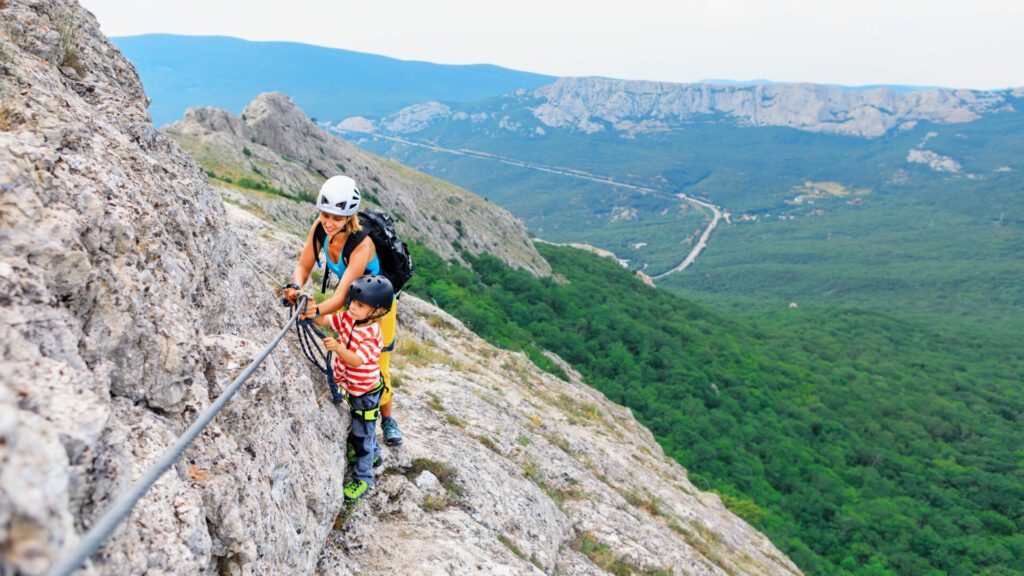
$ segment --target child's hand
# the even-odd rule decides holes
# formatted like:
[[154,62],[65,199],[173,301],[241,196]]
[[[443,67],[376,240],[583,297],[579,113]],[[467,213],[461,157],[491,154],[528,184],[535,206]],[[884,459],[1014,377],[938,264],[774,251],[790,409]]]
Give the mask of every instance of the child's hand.
[[331,352],[337,352],[340,347],[338,340],[332,337],[328,337],[323,339],[323,344],[326,349]]
[[308,300],[306,304],[305,310],[301,312],[298,316],[299,319],[316,319],[320,316],[318,312],[318,306],[316,302],[312,300]]

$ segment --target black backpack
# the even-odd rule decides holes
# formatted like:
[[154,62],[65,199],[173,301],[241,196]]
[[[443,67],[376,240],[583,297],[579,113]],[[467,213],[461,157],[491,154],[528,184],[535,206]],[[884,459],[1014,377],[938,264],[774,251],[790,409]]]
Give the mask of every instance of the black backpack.
[[[377,210],[365,210],[358,213],[362,231],[350,235],[342,250],[341,262],[347,265],[351,253],[366,236],[370,237],[375,246],[377,257],[381,266],[381,273],[390,280],[397,295],[413,275],[413,262],[406,246],[396,234],[394,220],[386,214]],[[326,240],[326,232],[319,222],[314,230],[313,241],[314,253],[318,268],[320,264],[319,255]],[[326,292],[329,284],[330,270],[325,264],[321,292]]]

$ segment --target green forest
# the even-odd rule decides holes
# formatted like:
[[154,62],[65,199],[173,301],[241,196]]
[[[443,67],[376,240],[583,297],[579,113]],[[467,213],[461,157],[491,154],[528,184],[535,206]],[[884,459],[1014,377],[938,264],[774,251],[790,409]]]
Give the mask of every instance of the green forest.
[[409,289],[436,302],[494,344],[527,352],[543,368],[558,373],[537,351],[542,348],[558,353],[612,400],[627,406],[652,430],[668,454],[685,466],[698,487],[718,492],[729,507],[764,532],[808,574],[838,575],[1024,575],[1024,385],[1024,348],[1018,340],[990,340],[946,326],[880,312],[847,308],[749,309],[743,314],[711,311],[668,292],[649,287],[614,262],[575,249],[539,244],[538,249],[565,283],[509,268],[493,257],[465,255],[471,269],[448,262],[420,246],[413,246],[418,272]]

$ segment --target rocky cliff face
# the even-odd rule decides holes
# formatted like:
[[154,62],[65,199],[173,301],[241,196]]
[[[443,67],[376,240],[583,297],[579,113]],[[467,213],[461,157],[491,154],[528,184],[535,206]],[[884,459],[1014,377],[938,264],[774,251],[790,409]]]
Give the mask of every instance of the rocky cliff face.
[[[71,1],[0,1],[0,92],[0,348],[0,573],[41,574],[61,550],[74,545],[82,531],[143,472],[218,393],[283,320],[271,294],[239,256],[246,248],[228,228],[222,203],[194,161],[152,127],[146,109],[146,98],[133,68],[99,32],[95,18]],[[171,472],[162,477],[84,574],[237,573],[244,564],[250,573],[309,573],[343,499],[337,490],[345,465],[337,446],[344,440],[345,424],[309,378],[309,369],[290,353],[278,352]]]
[[633,82],[594,78],[564,79],[535,91],[546,102],[534,109],[534,114],[549,126],[575,125],[583,129],[589,119],[598,119],[612,124],[616,130],[630,131],[638,121],[649,120],[659,123],[653,129],[705,115],[726,115],[741,123],[756,126],[784,126],[803,130],[866,137],[877,137],[906,123],[924,120],[941,123],[969,122],[1004,105],[1004,98],[997,93],[966,90],[930,90],[918,92],[898,93],[884,88],[860,91],[850,91],[815,84],[790,84],[747,86],[716,86],[704,84],[674,84],[651,82]]
[[[1004,93],[967,90],[929,90],[901,93],[884,88],[854,91],[813,84],[779,84],[748,86],[728,86],[619,80],[602,78],[563,78],[551,84],[531,91],[520,91],[502,98],[488,110],[490,115],[503,129],[527,129],[536,133],[536,127],[519,125],[508,121],[507,115],[526,108],[541,126],[577,130],[589,133],[611,130],[626,136],[674,129],[689,122],[725,118],[747,126],[781,126],[808,131],[872,138],[924,121],[939,123],[969,122],[1008,107]],[[395,133],[416,132],[441,119],[472,121],[474,117],[454,111],[435,102],[410,107],[382,120],[377,129]],[[374,127],[363,123],[362,129]]]
[[[235,182],[260,181],[294,195],[314,196],[325,178],[340,173],[348,174],[360,183],[370,204],[380,206],[398,219],[400,232],[417,239],[446,258],[461,260],[460,248],[475,254],[489,252],[512,266],[522,268],[539,275],[548,275],[551,269],[529,241],[524,226],[505,210],[453,185],[366,152],[320,129],[285,94],[272,93],[259,96],[236,119],[228,111],[213,109],[190,109],[183,120],[165,128],[165,132],[195,157],[212,175]],[[298,222],[291,218],[293,225],[308,231],[310,210],[304,209]],[[271,212],[284,219],[290,202],[281,202]]]
[[[260,203],[282,201],[255,193],[247,209],[222,203],[195,162],[151,126],[135,71],[100,34],[95,19],[74,3],[62,0],[0,1],[0,50],[3,54],[0,141],[0,557],[2,574],[42,574],[223,390],[285,320],[270,287],[248,263],[247,254],[272,271],[287,271],[303,238],[266,219]],[[724,508],[716,496],[698,492],[627,412],[582,384],[574,373],[567,383],[539,372],[522,357],[494,350],[441,311],[407,296],[401,303],[396,405],[409,437],[403,449],[390,451],[376,493],[351,511],[342,507],[346,413],[337,409],[292,345],[279,348],[170,471],[155,485],[81,574],[515,574],[533,571],[585,574],[659,569],[676,574],[794,574],[798,570],[764,538]]]

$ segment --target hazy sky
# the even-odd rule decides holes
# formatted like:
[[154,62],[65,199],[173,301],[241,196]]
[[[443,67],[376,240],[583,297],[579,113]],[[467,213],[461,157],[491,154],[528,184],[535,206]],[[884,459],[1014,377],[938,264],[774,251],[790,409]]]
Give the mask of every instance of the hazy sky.
[[980,88],[1024,87],[1024,0],[519,0],[514,2],[477,0],[343,0],[339,1],[279,0],[217,1],[201,0],[80,0],[98,18],[105,33],[112,36],[159,32],[198,35],[218,34],[257,40],[287,40],[439,63],[491,63],[517,69],[563,76],[597,75],[621,78],[685,82],[707,79],[802,81],[856,85],[885,83]]

